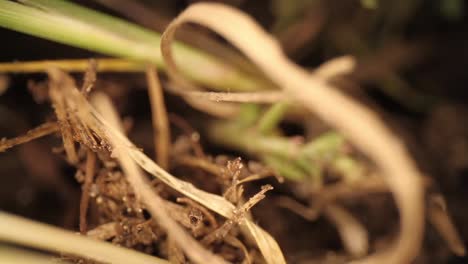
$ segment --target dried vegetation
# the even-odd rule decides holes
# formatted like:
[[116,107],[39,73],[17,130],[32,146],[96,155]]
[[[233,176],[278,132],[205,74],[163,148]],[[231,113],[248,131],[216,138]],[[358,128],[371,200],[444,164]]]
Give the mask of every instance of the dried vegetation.
[[[340,57],[330,60],[311,72],[301,68],[288,59],[280,48],[280,43],[263,30],[255,21],[242,12],[220,4],[198,3],[191,6],[170,23],[161,38],[161,55],[168,78],[162,81],[156,67],[150,64],[114,59],[100,59],[87,61],[53,61],[0,66],[0,71],[19,72],[46,71],[48,82],[28,85],[37,102],[49,102],[55,112],[54,117],[23,135],[0,141],[1,152],[44,136],[54,134],[60,136],[63,144],[55,149],[55,154],[61,157],[76,171],[74,178],[81,187],[78,221],[80,235],[75,247],[62,245],[57,241],[74,238],[71,234],[48,227],[37,226],[22,219],[16,219],[5,213],[0,213],[0,239],[63,254],[60,260],[81,263],[154,263],[286,263],[286,259],[300,262],[297,256],[285,256],[278,243],[295,239],[284,229],[276,240],[275,219],[262,218],[261,214],[267,207],[285,209],[309,221],[316,221],[322,218],[334,226],[343,248],[329,255],[317,250],[305,259],[319,263],[411,263],[420,253],[427,218],[456,255],[465,255],[465,248],[447,211],[443,197],[434,190],[432,181],[421,173],[399,137],[370,109],[336,87],[340,77],[356,70],[356,60],[351,56]],[[172,54],[174,34],[185,23],[198,24],[216,32],[246,55],[278,90],[232,92],[212,92],[198,86],[180,72],[177,65],[184,60]],[[98,71],[146,71],[147,96],[151,110],[151,135],[148,143],[154,151],[150,158],[128,137],[136,128],[118,112],[116,101],[128,95],[105,92],[112,89],[101,83]],[[163,87],[195,109],[225,119],[203,123],[205,131],[198,132],[186,119],[171,112],[171,105],[165,102]],[[369,231],[379,224],[372,224],[355,204],[360,201],[372,209],[391,204],[386,193],[392,193],[397,212],[383,212],[384,216],[400,220],[387,226],[400,231],[377,238]],[[278,125],[287,114],[302,120],[313,113],[326,130],[333,128],[336,132],[314,131],[313,141],[306,135],[287,137],[280,132]],[[242,159],[231,153],[211,156],[202,143],[205,138],[217,145],[246,154],[252,161]],[[37,236],[27,236],[36,229],[49,228],[56,238],[40,243]],[[22,234],[17,239],[4,223],[16,224]],[[85,72],[76,79],[64,70]],[[269,233],[259,226],[257,219],[262,219]],[[281,190],[268,197],[273,185]],[[259,213],[254,215],[251,209],[258,205]],[[282,224],[281,215],[270,212]],[[294,45],[285,47],[284,51],[294,50]],[[134,250],[124,251],[110,244]],[[385,198],[371,201],[373,196]],[[268,108],[258,105],[273,104]]]

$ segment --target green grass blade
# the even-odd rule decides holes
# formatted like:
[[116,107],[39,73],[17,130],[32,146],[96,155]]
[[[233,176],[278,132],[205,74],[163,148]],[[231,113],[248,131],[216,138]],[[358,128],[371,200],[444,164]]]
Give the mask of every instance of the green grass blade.
[[143,41],[149,44],[153,44],[159,47],[160,38],[160,34],[151,31],[139,26],[103,13],[100,13],[91,9],[86,8],[68,1],[60,0],[20,0],[20,3],[43,10],[49,13],[53,13],[82,21],[89,21],[95,26],[121,34],[130,39]]
[[[160,34],[148,30],[120,19],[91,10],[66,1],[58,0],[39,0],[35,1],[23,0],[26,5],[4,0],[0,0],[0,27],[2,27],[76,47],[114,56],[152,62],[161,69],[165,69],[159,46]],[[219,60],[208,54],[180,43],[175,43],[173,48],[175,57],[182,72],[195,81],[206,86],[219,90],[244,91],[251,91],[268,88],[268,84]]]
[[157,48],[152,47],[136,43],[113,33],[77,20],[55,14],[45,12],[41,10],[33,8],[12,2],[2,0],[0,3],[0,26],[39,37],[70,45],[77,47],[122,57],[140,59],[144,56],[149,60],[154,61],[160,61],[160,53],[156,52]]

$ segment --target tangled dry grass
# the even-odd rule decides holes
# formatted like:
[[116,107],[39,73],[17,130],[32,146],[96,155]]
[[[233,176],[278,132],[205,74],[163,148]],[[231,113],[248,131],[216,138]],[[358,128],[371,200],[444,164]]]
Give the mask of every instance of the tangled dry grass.
[[[249,210],[264,198],[266,192],[273,188],[269,185],[265,186],[249,199],[245,199],[243,183],[271,176],[272,171],[262,166],[252,169],[237,159],[218,161],[206,158],[197,141],[189,138],[177,139],[182,155],[173,159],[184,166],[218,176],[215,189],[222,189],[220,193],[211,193],[168,173],[172,150],[169,123],[158,74],[152,65],[145,68],[152,111],[155,151],[155,160],[149,158],[127,138],[125,127],[109,98],[102,92],[91,92],[96,80],[97,65],[91,63],[85,75],[82,87],[78,88],[73,78],[65,72],[47,63],[49,96],[57,121],[46,123],[22,136],[1,142],[0,151],[52,133],[60,132],[67,161],[77,169],[76,179],[82,186],[82,197],[80,205],[80,231],[82,235],[164,257],[173,263],[227,263],[231,262],[252,263],[261,256],[266,263],[286,263],[282,251],[273,237],[256,224]],[[191,6],[170,23],[161,38],[161,52],[170,81],[169,90],[182,97],[192,106],[209,114],[225,117],[238,113],[238,102],[263,103],[291,102],[299,103],[301,108],[314,113],[321,119],[342,133],[351,144],[374,162],[385,183],[380,180],[367,179],[374,190],[391,191],[399,211],[400,219],[400,232],[395,242],[383,250],[369,255],[369,239],[365,228],[350,212],[336,204],[330,203],[322,207],[323,213],[337,228],[347,252],[354,257],[353,263],[410,263],[418,254],[422,241],[425,220],[424,179],[402,142],[373,111],[336,89],[329,80],[333,76],[348,72],[355,66],[352,57],[339,58],[326,63],[311,73],[294,64],[283,53],[278,42],[261,28],[254,20],[240,11],[220,4],[198,3]],[[179,71],[178,66],[185,59],[172,54],[172,49],[176,29],[187,23],[199,24],[219,34],[246,55],[281,91],[271,91],[236,93],[217,93],[204,91],[190,81]],[[36,236],[17,238],[5,227],[6,223],[25,229],[17,234],[32,234],[39,226],[13,218],[3,213],[0,216],[0,239],[64,253],[71,259],[120,263],[127,263],[129,257],[132,263],[166,263],[163,259],[135,253],[53,229],[48,229],[56,238],[40,243]],[[460,254],[464,254],[464,249],[445,214],[437,214],[431,209],[431,219],[450,234],[448,239]],[[286,206],[310,219],[303,209],[285,201]],[[62,239],[76,240],[76,247],[56,243]]]

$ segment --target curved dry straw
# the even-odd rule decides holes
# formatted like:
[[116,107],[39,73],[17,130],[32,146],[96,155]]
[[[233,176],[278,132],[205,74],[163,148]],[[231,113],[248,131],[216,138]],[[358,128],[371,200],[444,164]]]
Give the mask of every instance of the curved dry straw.
[[395,245],[385,251],[358,261],[362,263],[410,263],[418,253],[421,244],[424,225],[423,189],[421,182],[421,176],[415,164],[400,141],[373,112],[343,94],[322,80],[313,76],[288,60],[281,50],[278,43],[247,15],[237,10],[220,4],[208,3],[199,3],[191,6],[177,17],[166,30],[161,40],[161,49],[167,68],[167,72],[175,83],[190,90],[194,90],[194,85],[189,82],[181,75],[176,67],[171,51],[171,46],[176,28],[185,23],[196,23],[204,26],[216,32],[228,40],[256,64],[269,77],[295,100],[299,102],[318,115],[325,121],[338,129],[346,136],[362,151],[373,159],[386,176],[387,182],[394,195],[401,217],[401,228],[399,237]]
[[125,264],[129,262],[143,264],[149,263],[158,264],[169,264],[166,260],[161,259],[129,249],[121,247],[105,242],[96,240],[65,230],[9,214],[4,212],[0,212],[0,241],[6,241],[19,244],[23,246],[29,246],[34,248],[79,256],[106,263]]

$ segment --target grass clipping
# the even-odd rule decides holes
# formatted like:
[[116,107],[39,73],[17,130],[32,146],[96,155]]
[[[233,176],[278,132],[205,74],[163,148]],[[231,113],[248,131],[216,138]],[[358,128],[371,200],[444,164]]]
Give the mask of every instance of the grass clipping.
[[[106,148],[115,153],[124,170],[129,177],[129,181],[142,200],[159,223],[166,228],[169,234],[195,263],[225,263],[225,261],[209,252],[188,235],[168,217],[165,216],[165,210],[160,210],[160,200],[143,180],[141,173],[135,163],[140,167],[174,189],[215,212],[229,219],[238,218],[237,208],[223,197],[200,190],[188,182],[182,181],[171,175],[164,170],[132,144],[120,131],[116,115],[111,113],[105,114],[106,118],[92,106],[78,90],[73,80],[68,75],[57,69],[50,69],[49,74],[51,81],[51,97],[55,103],[56,112],[60,113],[62,109],[67,109],[67,113],[72,115],[71,119],[80,125],[82,133],[75,132],[75,139],[91,148]],[[241,226],[249,236],[253,238],[268,263],[285,263],[282,253],[276,242],[269,234],[249,220],[244,217],[239,221]],[[109,107],[101,109],[105,104],[105,100],[97,98],[95,104],[103,112],[110,112]],[[58,106],[56,102],[61,102],[62,106]],[[77,135],[83,139],[76,138]],[[90,141],[95,142],[89,145]],[[89,140],[92,136],[94,140]],[[64,138],[64,143],[68,139]]]
[[[267,33],[250,17],[238,10],[221,4],[209,3],[199,3],[191,6],[179,15],[167,28],[161,40],[161,48],[169,76],[177,84],[188,89],[194,89],[194,85],[183,78],[176,67],[171,51],[171,47],[176,29],[184,23],[195,23],[206,27],[219,34],[240,50],[262,70],[271,80],[285,91],[294,100],[301,103],[331,125],[340,130],[358,148],[373,159],[383,173],[396,201],[400,213],[401,221],[400,234],[394,245],[383,251],[357,261],[355,263],[410,263],[418,253],[421,245],[424,226],[424,211],[422,178],[414,162],[410,157],[402,143],[373,112],[341,93],[322,79],[313,76],[293,63],[283,54],[277,41]],[[265,255],[269,261],[274,261],[274,256]],[[262,253],[266,253],[265,248]]]
[[[117,246],[110,243],[97,240],[82,236],[70,231],[9,214],[10,213],[0,212],[0,241],[15,243],[24,246],[29,246],[32,248],[80,256],[103,263],[122,264],[128,264],[130,259],[132,263],[170,264],[166,260],[155,257],[133,250]],[[1,262],[5,259],[3,250],[0,247],[0,263],[20,263],[22,262],[10,261]],[[21,255],[23,261],[28,258],[24,255]],[[35,263],[40,263],[41,259],[35,259]],[[52,257],[45,257],[50,260]]]

